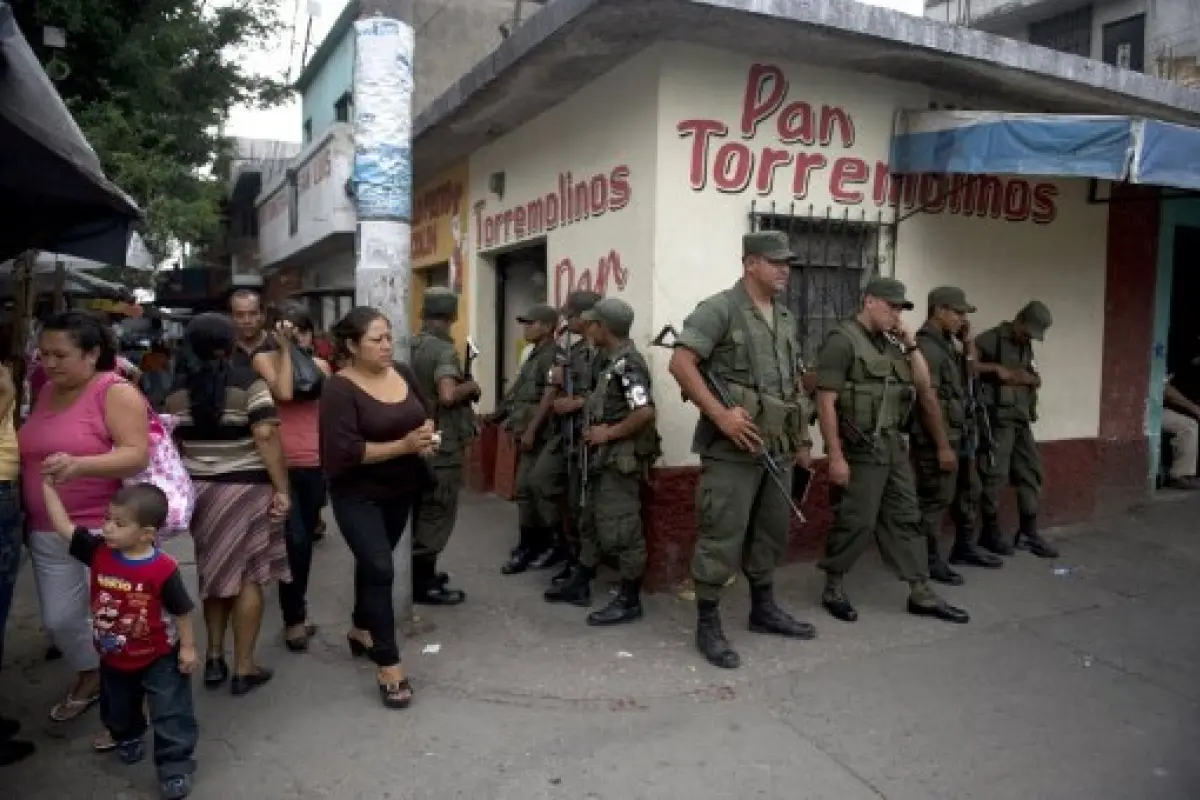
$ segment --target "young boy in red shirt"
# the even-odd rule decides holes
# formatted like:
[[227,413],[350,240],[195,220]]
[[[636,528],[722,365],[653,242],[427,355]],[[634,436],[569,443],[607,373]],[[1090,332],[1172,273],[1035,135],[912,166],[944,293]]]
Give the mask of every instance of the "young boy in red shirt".
[[154,754],[163,800],[178,800],[189,795],[196,765],[193,756],[198,737],[189,677],[198,663],[190,617],[193,605],[174,560],[155,546],[155,534],[167,520],[168,502],[162,491],[149,483],[122,487],[113,498],[99,538],[84,528],[74,526],[53,484],[47,479],[44,490],[47,511],[56,532],[70,541],[70,554],[90,567],[94,642],[101,659],[101,718],[114,740],[121,760],[128,765],[141,761],[145,754],[143,736],[148,727],[142,704],[147,698],[154,729]]

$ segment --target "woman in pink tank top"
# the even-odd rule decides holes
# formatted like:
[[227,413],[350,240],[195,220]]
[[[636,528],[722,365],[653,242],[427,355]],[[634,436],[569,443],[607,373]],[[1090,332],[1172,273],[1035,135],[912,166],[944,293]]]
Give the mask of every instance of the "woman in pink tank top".
[[291,345],[312,359],[325,378],[332,373],[329,363],[314,354],[313,343],[314,331],[311,318],[305,308],[292,301],[280,306],[275,315],[273,347],[267,352],[259,352],[253,359],[253,368],[268,385],[277,405],[281,426],[282,445],[288,466],[291,506],[286,528],[286,538],[291,580],[279,584],[279,600],[285,627],[285,645],[293,652],[305,652],[315,629],[308,618],[306,598],[316,533],[322,509],[326,502],[326,484],[318,453],[318,426],[319,398],[323,380],[311,387],[295,386]]
[[112,339],[97,318],[85,312],[73,311],[53,315],[45,324],[38,343],[47,381],[19,435],[22,491],[30,529],[30,549],[45,628],[78,676],[64,699],[51,710],[51,718],[60,722],[76,718],[99,698],[98,660],[91,638],[87,569],[69,555],[67,544],[53,532],[44,504],[42,482],[48,479],[56,484],[71,517],[80,525],[96,530],[102,526],[111,497],[121,485],[121,480],[145,469],[150,455],[147,404],[137,389],[111,375],[116,362]]

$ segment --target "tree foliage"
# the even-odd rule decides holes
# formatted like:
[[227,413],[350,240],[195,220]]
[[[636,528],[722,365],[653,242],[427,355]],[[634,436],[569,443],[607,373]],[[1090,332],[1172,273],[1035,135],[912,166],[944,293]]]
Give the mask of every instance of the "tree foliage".
[[[282,28],[280,8],[282,0],[11,0],[20,27],[45,65],[53,57],[66,63],[70,73],[55,85],[100,158],[107,175],[147,211],[147,245],[160,258],[174,241],[204,243],[216,232],[223,192],[211,169],[224,151],[220,130],[233,105],[273,106],[287,97],[287,87],[271,77],[250,73],[238,55],[270,43]],[[66,32],[66,49],[54,51],[42,46],[42,26],[59,27]]]

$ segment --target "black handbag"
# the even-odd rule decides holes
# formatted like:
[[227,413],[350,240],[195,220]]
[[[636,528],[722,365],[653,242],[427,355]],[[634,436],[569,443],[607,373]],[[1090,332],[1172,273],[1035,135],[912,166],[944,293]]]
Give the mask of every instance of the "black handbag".
[[292,367],[293,389],[293,400],[305,401],[319,398],[323,387],[324,373],[320,370],[312,356],[303,350],[293,342],[289,342],[288,346]]

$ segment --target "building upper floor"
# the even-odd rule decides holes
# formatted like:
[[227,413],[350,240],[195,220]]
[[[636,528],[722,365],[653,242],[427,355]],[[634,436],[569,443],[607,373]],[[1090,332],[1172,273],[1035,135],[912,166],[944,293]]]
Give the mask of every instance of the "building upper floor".
[[[414,115],[422,110],[467,71],[486,56],[523,20],[552,0],[415,0],[412,20],[415,34],[414,92]],[[353,24],[361,9],[358,0],[349,0],[325,37],[301,72],[295,84],[302,100],[302,140],[305,145],[318,138],[333,125],[352,121],[352,86],[355,54]]]
[[1200,2],[1194,0],[1036,0],[926,0],[925,17],[971,27],[1072,54],[1191,85],[1200,85]]

